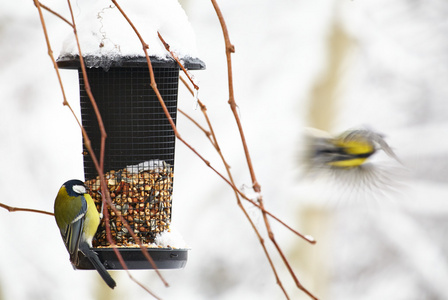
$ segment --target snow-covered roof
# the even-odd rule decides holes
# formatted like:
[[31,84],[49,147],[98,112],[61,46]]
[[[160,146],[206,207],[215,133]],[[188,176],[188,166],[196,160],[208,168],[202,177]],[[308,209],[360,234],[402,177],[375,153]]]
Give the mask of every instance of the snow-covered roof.
[[[143,47],[137,35],[118,9],[110,1],[100,0],[98,1],[78,1],[77,8],[79,12],[75,17],[77,31],[83,57],[87,58],[86,63],[88,67],[108,67],[112,64],[119,65],[123,63],[123,59],[137,63],[145,62]],[[192,69],[196,64],[203,65],[195,68],[201,69],[205,67],[201,61],[197,59],[197,52],[194,32],[183,9],[176,0],[129,0],[119,4],[142,37],[145,43],[149,46],[148,53],[152,61],[159,62],[175,63],[159,38],[158,32],[170,46],[170,50],[174,52],[179,59],[193,63]],[[77,42],[71,30],[63,44],[58,61],[63,62],[72,61],[79,57]]]

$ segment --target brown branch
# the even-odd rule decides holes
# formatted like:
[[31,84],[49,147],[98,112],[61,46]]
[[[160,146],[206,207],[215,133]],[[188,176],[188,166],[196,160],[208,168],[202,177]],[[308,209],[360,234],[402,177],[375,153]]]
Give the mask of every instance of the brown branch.
[[211,0],[212,3],[216,12],[222,28],[225,43],[228,73],[229,97],[228,102],[234,115],[239,131],[248,166],[252,180],[253,188],[255,192],[259,193],[261,189],[257,181],[253,166],[244,134],[241,122],[238,115],[237,106],[234,97],[233,74],[232,69],[232,65],[231,54],[235,52],[235,47],[230,41],[229,35],[225,21],[221,11],[216,1],[215,0]]
[[[65,105],[69,106],[67,101],[65,92],[62,81],[56,61],[54,57],[52,49],[50,43],[46,26],[42,11],[40,4],[40,2],[36,0],[34,0],[34,3],[38,11],[41,23],[43,30],[46,43],[47,47],[47,52],[50,57],[53,64],[53,66],[57,74],[58,81],[60,86],[63,98],[63,105]],[[81,124],[80,123],[77,119],[79,125]]]
[[[114,0],[111,0],[112,2],[117,8],[133,29],[139,38],[142,43],[143,49],[144,50],[148,65],[150,68],[151,86],[155,85],[154,75],[152,69],[151,63],[147,52],[148,46],[143,40],[141,36],[134,25],[122,9],[120,5]],[[169,285],[164,279],[161,274],[154,262],[146,250],[147,250],[140,242],[138,238],[137,237],[136,241],[139,245],[144,255],[151,264],[159,277],[163,282],[166,287],[170,286]],[[131,234],[134,238],[135,239],[136,237],[131,230],[128,229]],[[120,215],[121,220],[125,219]],[[125,224],[125,222],[122,223]]]
[[[192,151],[210,168],[229,184],[234,187],[235,192],[239,192],[233,183],[228,180],[221,174],[215,169],[211,165],[211,164],[180,136],[168,110],[160,93],[158,89],[155,81],[154,76],[152,65],[147,51],[148,46],[145,42],[141,36],[138,31],[124,12],[115,0],[111,0],[116,6],[120,11],[134,30],[141,42],[145,55],[147,61],[150,74],[151,85],[162,107],[167,118],[171,125],[176,137]],[[240,206],[247,216],[256,232],[258,231],[247,213],[242,205]],[[286,296],[286,292],[283,287],[282,288]],[[266,253],[268,254],[267,250],[268,249],[264,248]],[[261,241],[264,241],[259,234]],[[278,276],[277,276],[278,282],[280,282]],[[273,264],[271,260],[271,267]],[[273,272],[277,275],[276,271]],[[263,245],[265,244],[262,242]]]
[[[240,198],[238,191],[234,189],[235,196],[237,200],[238,205],[247,219],[255,233],[267,258],[277,282],[282,290],[287,299],[289,299],[289,297],[281,282],[274,264],[268,251],[265,244],[264,240],[255,224],[245,208],[242,204]],[[225,167],[230,181],[233,186],[236,186],[232,175],[230,171],[230,166],[227,162],[219,146],[219,144],[213,129],[213,127],[207,113],[207,109],[205,105],[198,99],[199,104],[202,112],[210,130],[211,135],[207,135],[207,137],[214,147],[220,156],[223,163]],[[186,81],[181,76],[180,78],[181,80],[193,96],[194,92],[188,85]],[[199,126],[200,130],[204,130],[203,128]],[[193,119],[189,118],[191,120]]]
[[[101,189],[103,192],[103,202],[106,202],[115,210],[110,198],[104,178],[103,170],[104,154],[104,145],[106,134],[98,109],[91,93],[79,44],[79,40],[77,39],[79,53],[82,72],[86,86],[86,91],[91,101],[98,119],[99,126],[102,131],[101,155],[99,165],[91,148],[90,142],[85,131],[80,124],[79,120],[77,119],[78,124],[81,126],[86,147],[91,155],[100,177]],[[241,123],[239,119],[233,94],[232,71],[230,53],[234,52],[234,47],[230,43],[226,27],[222,17],[215,1],[212,0],[223,28],[226,44],[226,53],[228,61],[229,87],[229,103],[234,114],[237,122],[246,156],[247,161],[251,175],[254,190],[259,194],[260,187],[256,179],[248,149],[242,129]],[[148,46],[143,40],[138,32],[132,23],[118,5],[115,0],[112,1],[127,20],[134,30],[142,43],[151,77],[151,85],[158,98],[171,125],[177,138],[185,144],[209,166],[213,170],[233,187],[236,195],[242,193],[234,186],[233,179],[229,181],[212,167],[209,162],[202,157],[199,153],[181,138],[160,94],[157,88],[150,59],[147,52]],[[291,269],[286,259],[275,241],[267,219],[268,214],[263,207],[261,196],[258,200],[265,219],[265,223],[269,233],[270,238],[277,248],[288,267]],[[39,4],[36,4],[37,0],[35,0],[35,4],[38,8],[44,29],[47,42],[49,46],[48,36],[46,32],[45,26]],[[70,4],[70,0],[68,0],[72,17],[75,36],[77,38],[76,28]],[[49,54],[52,59],[58,74],[58,70],[50,46],[49,48]],[[296,279],[297,286],[307,292],[300,284]],[[64,93],[64,104],[69,106]],[[259,236],[260,240],[263,245],[263,239]],[[106,209],[106,219],[108,219],[108,214]],[[241,206],[246,215],[245,209]],[[117,250],[117,256],[120,256]],[[312,295],[308,292],[311,297]]]
[[41,7],[51,13],[65,22],[70,26],[73,28],[73,24],[61,15],[58,13],[54,11],[40,2],[39,3],[40,7]]
[[[86,91],[91,101],[95,111],[101,132],[102,138],[100,163],[99,164],[95,154],[92,149],[90,140],[85,130],[67,100],[57,64],[54,58],[49,40],[47,31],[41,8],[41,4],[38,0],[34,0],[34,3],[38,10],[48,50],[48,53],[51,59],[57,75],[63,96],[63,104],[69,108],[80,128],[84,139],[84,143],[91,157],[100,178],[101,186],[103,193],[103,203],[107,203],[113,210],[117,211],[111,200],[104,177],[103,169],[104,151],[104,143],[107,135],[106,134],[100,113],[96,105],[96,103],[90,90],[90,86],[88,82],[86,71],[80,46],[70,0],[67,1],[69,6],[73,24],[67,21],[58,14],[54,13],[56,15],[72,26],[77,43],[79,54],[81,67],[85,84]],[[144,254],[151,263],[155,266],[155,264],[152,259],[145,250]],[[154,294],[134,279],[131,278],[152,295],[157,298]],[[133,235],[133,233],[126,221],[122,219],[124,225],[128,228],[129,232]],[[120,262],[124,262],[120,253],[114,250]],[[159,276],[166,286],[168,285],[159,272]],[[110,225],[106,223],[106,229],[108,226],[110,231]],[[112,239],[109,239],[112,245],[114,243]],[[108,218],[107,208],[105,215]],[[45,8],[52,12],[54,11]],[[126,267],[123,263],[123,267],[126,268]]]
[[[82,72],[84,84],[84,88],[89,98],[95,113],[99,127],[101,135],[100,158],[100,162],[97,170],[99,173],[103,173],[104,161],[105,143],[107,136],[101,115],[91,90],[88,78],[80,45],[76,26],[72,8],[71,5],[70,0],[67,0],[72,20],[73,28],[76,40],[79,56],[80,61],[80,65]],[[91,154],[92,158],[93,159],[97,160],[95,155],[92,156],[93,152],[89,154]],[[102,187],[103,187],[106,187],[104,180],[104,186],[101,180]]]
[[[141,42],[142,46],[147,62],[151,80],[150,84],[157,97],[168,120],[170,124],[177,139],[178,139],[185,145],[195,154],[210,168],[219,176],[230,185],[237,191],[241,193],[232,183],[219,172],[201,155],[188,143],[181,137],[173,120],[158,89],[154,78],[154,74],[151,61],[147,51],[149,47],[143,39],[139,32],[131,21],[125,13],[118,4],[116,0],[111,0],[121,13],[128,22]],[[250,201],[250,199],[243,195],[246,199]]]
[[[140,282],[132,276],[130,272],[127,269],[126,271],[131,280],[133,281],[146,291],[148,293],[154,297],[155,298],[161,300],[159,299],[162,299],[157,296],[146,287]],[[114,247],[114,251],[119,252],[115,249]]]
[[180,67],[188,78],[196,90],[199,90],[199,87],[196,85],[188,72],[180,61],[177,56],[174,52],[170,50],[170,48],[169,44],[165,42],[165,41],[159,32],[157,32],[159,38],[163,44],[165,48],[171,55],[174,60],[175,58],[175,60]]
[[[167,288],[169,285],[159,272],[157,266],[152,258],[147,251],[148,249],[142,245],[140,239],[134,232],[127,221],[122,215],[116,208],[111,201],[109,190],[106,187],[105,191],[106,195],[105,199],[106,199],[107,203],[115,213],[120,219],[120,220],[134,240],[136,244],[138,244],[143,254],[148,261],[159,276],[162,281]],[[111,247],[114,249],[117,247],[111,235],[109,223],[109,217],[108,212],[106,208],[104,208],[104,213],[106,228],[106,233],[108,241],[111,243]],[[127,267],[122,258],[121,254],[116,250],[114,250],[123,268],[127,271]]]
[[[238,130],[239,130],[248,166],[252,180],[253,188],[256,193],[260,193],[261,188],[256,178],[252,162],[246,141],[240,119],[238,114],[237,107],[234,96],[233,80],[232,63],[231,54],[235,52],[235,49],[230,40],[229,35],[225,21],[221,11],[216,1],[217,0],[211,0],[213,6],[220,22],[225,42],[225,51],[227,60],[229,92],[229,100],[228,102],[237,124]],[[261,194],[259,194],[258,201],[262,210],[264,222],[270,239],[276,248],[280,255],[290,274],[295,282],[297,287],[313,299],[317,299],[314,295],[307,290],[299,281],[280,247],[276,241],[268,219],[266,211],[264,208],[263,200]],[[284,292],[284,289],[280,281],[278,283]]]
[[[84,84],[85,89],[93,107],[96,115],[101,134],[100,162],[98,164],[98,160],[91,146],[91,143],[86,131],[74,113],[71,107],[66,103],[77,121],[81,129],[85,145],[99,175],[102,194],[102,200],[104,209],[103,214],[105,218],[105,222],[106,232],[108,232],[107,239],[111,244],[117,257],[125,270],[127,268],[121,255],[114,247],[115,243],[111,236],[110,231],[109,214],[107,208],[109,205],[117,214],[117,211],[111,200],[109,191],[107,187],[103,172],[104,166],[105,141],[107,136],[97,104],[91,91],[80,45],[73,13],[70,0],[67,0],[73,24],[73,28],[78,50],[80,60],[80,64],[83,76]],[[132,236],[134,234],[126,220],[125,220],[120,216],[122,222]],[[137,237],[136,241],[138,241]],[[162,277],[162,281],[164,281]]]
[[[89,141],[88,146],[86,145],[93,161],[96,169],[99,174],[102,194],[102,201],[108,205],[117,215],[120,215],[120,219],[137,244],[139,244],[143,254],[150,263],[155,271],[166,287],[170,286],[159,271],[154,261],[133,231],[126,220],[118,212],[112,202],[108,188],[105,180],[103,171],[104,167],[104,163],[105,141],[107,136],[100,113],[95,101],[88,82],[87,75],[83,58],[81,51],[79,40],[77,35],[75,23],[72,10],[70,3],[70,0],[68,0],[73,23],[74,25],[74,31],[77,43],[79,54],[80,62],[84,80],[84,86],[94,109],[97,118],[101,133],[101,138],[100,161],[99,163],[92,149]],[[114,247],[115,243],[110,234],[110,223],[105,221],[106,228],[106,232],[109,230],[108,240]],[[118,251],[114,250],[115,253],[120,262],[124,262],[121,255]],[[108,212],[106,209],[104,213],[106,220],[108,220]],[[123,268],[127,268],[125,264],[122,264]],[[84,128],[83,132],[87,138]]]
[[[111,246],[115,254],[123,268],[127,273],[129,278],[137,284],[153,297],[160,300],[161,299],[145,286],[131,275],[124,260],[122,256],[118,250],[114,241],[111,234],[110,226],[106,226],[106,231],[107,239],[111,242]],[[128,230],[128,231],[137,243],[142,247],[141,243],[138,237],[134,234],[127,221],[120,214],[120,218],[122,223]],[[109,224],[109,215],[106,207],[104,207],[105,224]],[[150,262],[153,266],[153,268],[157,269],[153,260],[149,259]],[[115,206],[112,206],[117,216],[118,215]],[[142,249],[148,256],[147,249]],[[163,279],[162,277],[162,281],[167,284]]]
[[0,207],[5,209],[9,211],[10,212],[16,212],[20,211],[37,213],[49,215],[54,216],[54,214],[50,212],[34,209],[24,208],[14,207],[6,205],[7,204],[0,203]]
[[[182,110],[183,109],[178,109],[178,111],[193,123],[208,137],[212,136],[211,135],[211,132],[206,130],[206,129],[201,126],[198,122],[189,115]],[[180,77],[182,80],[184,79]]]
[[[311,237],[303,235],[285,223],[277,217],[268,211],[263,208],[257,203],[243,194],[237,189],[235,184],[232,181],[230,185],[234,191],[245,200],[249,202],[253,205],[261,210],[278,222],[283,226],[295,234],[311,244],[315,244],[317,242]],[[211,131],[208,131],[198,124],[194,119],[184,112],[182,112],[187,118],[196,124],[198,128],[202,130],[220,155],[222,155],[219,145],[209,118],[206,112],[206,107],[198,98],[198,103],[209,127]],[[184,78],[180,76],[182,82],[192,95],[195,94]],[[221,157],[226,168],[230,168],[227,163],[223,157]]]

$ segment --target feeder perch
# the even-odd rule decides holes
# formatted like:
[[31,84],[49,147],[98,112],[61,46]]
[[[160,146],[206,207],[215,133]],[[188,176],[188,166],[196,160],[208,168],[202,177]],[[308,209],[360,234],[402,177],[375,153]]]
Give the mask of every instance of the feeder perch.
[[[154,247],[157,235],[168,231],[171,222],[173,182],[174,176],[175,134],[150,83],[150,75],[145,57],[124,57],[104,58],[86,56],[84,59],[90,87],[102,118],[107,135],[104,160],[104,172],[111,199],[119,214],[108,207],[111,234],[126,264],[129,269],[152,269],[152,267],[121,220],[120,215],[125,219],[143,244],[159,269],[169,269],[184,268],[188,254],[188,249],[162,248]],[[96,156],[100,158],[101,135],[95,111],[87,94],[78,56],[68,55],[59,58],[57,62],[60,69],[77,69],[79,75],[81,114],[82,124],[90,139],[92,148]],[[175,124],[176,123],[179,68],[174,60],[151,58],[154,74],[158,89]],[[123,269],[106,237],[105,219],[101,222],[93,242],[94,250],[107,269]],[[87,186],[99,212],[101,209],[100,181],[92,160],[84,145],[84,171]],[[182,58],[184,65],[189,70],[205,69],[205,64],[197,58]],[[81,255],[77,269],[93,269],[91,262]]]

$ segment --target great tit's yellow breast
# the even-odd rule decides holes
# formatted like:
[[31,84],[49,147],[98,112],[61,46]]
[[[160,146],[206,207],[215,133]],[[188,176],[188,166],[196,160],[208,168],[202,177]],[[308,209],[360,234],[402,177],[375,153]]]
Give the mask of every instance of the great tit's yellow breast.
[[330,162],[328,164],[335,167],[346,168],[357,167],[364,163],[365,162],[367,158],[355,158],[353,159],[347,159],[338,161]]
[[83,234],[85,238],[89,243],[90,244],[92,239],[96,232],[100,222],[99,214],[97,210],[93,200],[89,194],[84,194],[84,196],[86,200],[88,209],[87,210],[84,226],[83,230]]

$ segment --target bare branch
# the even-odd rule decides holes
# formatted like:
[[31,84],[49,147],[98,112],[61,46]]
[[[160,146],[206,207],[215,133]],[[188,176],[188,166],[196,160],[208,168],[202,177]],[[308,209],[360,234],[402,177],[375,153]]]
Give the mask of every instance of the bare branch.
[[[283,261],[295,282],[297,287],[312,298],[317,299],[314,295],[309,292],[299,281],[291,267],[283,252],[276,241],[267,216],[267,213],[264,207],[262,196],[260,193],[261,189],[256,177],[242,126],[237,110],[237,107],[234,96],[233,79],[231,54],[235,52],[235,48],[230,41],[230,40],[226,24],[224,18],[216,0],[211,0],[221,25],[225,43],[225,51],[227,60],[229,92],[229,100],[228,102],[233,113],[240,135],[246,157],[246,159],[252,180],[252,183],[254,191],[259,194],[258,201],[259,205],[262,210],[264,222],[270,239],[275,246]],[[280,280],[276,281],[285,293],[286,297],[288,297],[284,289]]]
[[40,2],[39,3],[40,7],[41,7],[49,12],[59,18],[73,28],[73,24],[61,15],[58,13],[54,11]]
[[170,50],[170,48],[169,44],[165,42],[165,41],[159,32],[157,32],[159,38],[168,52],[170,53],[173,59],[175,59],[175,60],[180,67],[188,78],[196,90],[200,89],[199,88],[194,82],[192,78],[188,72],[180,61],[177,56],[174,52]]
[[[237,204],[242,211],[258,238],[262,248],[267,258],[275,277],[277,282],[282,290],[287,299],[289,299],[289,297],[281,282],[274,264],[268,251],[265,244],[264,240],[255,224],[245,208],[242,204],[240,199],[239,190],[234,189],[235,196],[237,200]],[[230,170],[230,167],[220,149],[217,138],[214,132],[212,125],[208,116],[206,107],[198,98],[198,101],[211,133],[211,135],[206,135],[220,156],[223,163],[225,167],[230,181],[233,186],[235,186],[234,180]],[[189,90],[191,94],[194,94],[192,89],[188,85],[186,81],[181,77],[181,80],[184,84]]]
[[[41,5],[38,0],[34,0],[34,3],[38,10],[49,54],[55,69],[63,96],[63,104],[69,108],[80,128],[84,139],[84,143],[91,157],[100,178],[101,186],[103,198],[103,202],[107,203],[112,209],[116,211],[116,209],[112,203],[104,177],[103,168],[104,154],[106,134],[100,113],[98,109],[89,85],[80,45],[78,37],[73,13],[70,0],[67,0],[72,20],[72,24],[48,8],[44,8],[61,18],[73,28],[74,33],[77,43],[81,67],[84,79],[85,87],[86,91],[93,106],[96,114],[101,132],[101,143],[100,162],[99,164],[95,154],[92,149],[90,140],[85,130],[67,100],[57,64],[54,58],[42,12]],[[156,267],[154,262],[145,249],[144,254],[156,270]],[[123,223],[132,235],[133,233],[126,221],[122,219]],[[121,255],[117,250],[115,252],[120,262],[123,262]],[[157,297],[140,283],[137,283],[152,295],[157,298]],[[159,272],[159,276],[166,286],[168,285]],[[110,226],[107,222],[106,227],[106,232],[108,227],[110,232]],[[114,244],[113,240],[109,238],[110,244]],[[108,218],[108,213],[106,208],[105,216]],[[126,269],[126,264],[122,266]],[[33,210],[27,210],[28,211],[35,211]]]
[[[123,224],[129,231],[166,286],[168,285],[159,272],[154,262],[131,229],[126,221],[118,212],[112,202],[103,173],[105,144],[107,136],[101,116],[90,88],[79,41],[75,22],[70,2],[67,0],[70,10],[72,22],[68,21],[59,14],[42,4],[37,0],[33,1],[38,9],[48,49],[48,53],[55,68],[63,96],[63,104],[69,107],[82,131],[85,146],[91,156],[100,179],[104,210],[107,238],[123,267],[128,272],[128,276],[154,297],[160,299],[132,277],[111,236],[107,205],[119,216]],[[141,43],[147,62],[152,88],[155,93],[176,137],[201,159],[204,163],[233,189],[238,205],[246,217],[257,236],[272,269],[278,284],[287,298],[289,297],[279,277],[264,240],[242,203],[241,199],[248,201],[262,212],[265,226],[269,237],[282,259],[298,288],[314,299],[318,299],[304,287],[297,278],[286,257],[276,241],[267,216],[272,218],[300,237],[312,244],[316,243],[313,238],[302,235],[265,209],[261,193],[261,188],[257,180],[245,137],[234,96],[234,91],[231,54],[235,52],[235,47],[230,41],[228,30],[224,18],[216,0],[211,1],[220,22],[224,38],[227,65],[229,98],[228,102],[235,119],[239,132],[252,182],[253,189],[258,195],[256,200],[251,199],[237,188],[231,173],[229,165],[223,155],[220,148],[204,104],[198,98],[198,103],[205,118],[209,129],[206,129],[183,111],[178,110],[198,127],[205,134],[220,156],[227,173],[227,178],[219,172],[199,153],[181,137],[157,87],[151,62],[148,52],[149,46],[145,42],[137,29],[119,5],[116,0],[111,0],[135,32]],[[42,9],[46,10],[62,20],[73,28],[78,48],[81,69],[83,75],[86,92],[91,102],[96,115],[101,132],[101,145],[99,162],[92,149],[91,144],[86,132],[67,101],[58,68],[52,52],[43,16]],[[169,45],[158,32],[159,38],[167,50],[176,61],[196,90],[199,88],[194,82],[189,74],[175,54],[170,49]],[[0,203],[0,206],[10,211],[27,211],[53,215],[52,213],[31,209],[14,208]],[[189,86],[186,80],[180,77],[185,86],[194,94],[193,90]]]
[[37,213],[49,215],[54,216],[54,214],[50,212],[34,209],[24,208],[14,207],[10,206],[0,203],[0,207],[5,209],[9,211],[10,212],[16,212],[20,211]]

